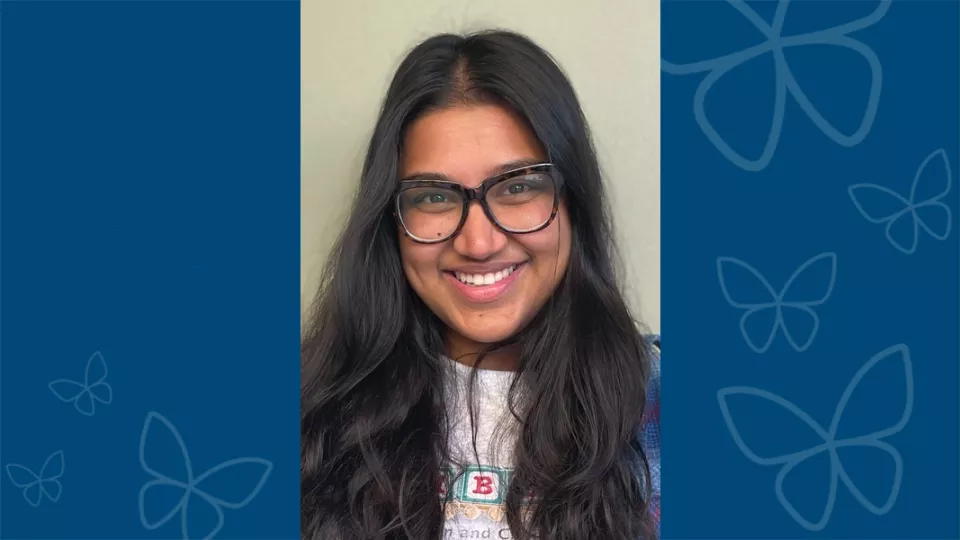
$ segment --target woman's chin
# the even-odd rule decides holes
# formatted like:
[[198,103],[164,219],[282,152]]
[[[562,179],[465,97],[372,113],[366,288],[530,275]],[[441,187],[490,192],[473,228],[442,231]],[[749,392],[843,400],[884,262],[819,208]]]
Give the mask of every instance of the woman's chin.
[[506,324],[504,325],[486,325],[482,328],[477,325],[468,325],[465,327],[455,328],[457,334],[459,334],[462,340],[468,343],[472,343],[480,345],[489,345],[505,341],[515,335],[519,329],[519,325],[513,324]]

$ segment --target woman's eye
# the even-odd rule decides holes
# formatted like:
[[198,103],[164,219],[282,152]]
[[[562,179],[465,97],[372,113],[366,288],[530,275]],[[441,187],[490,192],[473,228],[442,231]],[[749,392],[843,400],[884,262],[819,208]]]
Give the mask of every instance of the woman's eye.
[[437,203],[441,203],[446,202],[446,197],[444,194],[436,193],[431,194],[425,194],[420,197],[418,202],[428,204]]
[[526,181],[515,181],[504,186],[500,192],[504,196],[514,196],[531,193],[536,188]]

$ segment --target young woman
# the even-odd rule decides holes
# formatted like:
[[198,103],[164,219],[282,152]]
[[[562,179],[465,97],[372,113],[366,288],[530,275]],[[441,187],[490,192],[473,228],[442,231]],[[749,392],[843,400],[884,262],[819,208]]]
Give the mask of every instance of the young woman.
[[329,540],[479,538],[569,540],[647,540],[659,534],[659,346],[644,340],[625,303],[615,269],[614,238],[600,171],[583,114],[569,81],[550,57],[527,37],[498,30],[465,36],[437,35],[415,47],[397,69],[374,130],[350,217],[329,260],[312,320],[302,345],[302,530],[304,539]]

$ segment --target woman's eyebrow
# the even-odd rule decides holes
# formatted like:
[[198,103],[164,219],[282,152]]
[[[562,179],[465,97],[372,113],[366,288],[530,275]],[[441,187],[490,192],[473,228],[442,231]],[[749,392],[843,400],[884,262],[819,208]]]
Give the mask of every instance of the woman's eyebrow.
[[[496,166],[488,171],[487,178],[493,177],[512,170],[543,163],[545,161],[531,158],[523,158],[506,162]],[[417,171],[402,178],[401,181],[425,180],[456,182],[458,181],[445,174],[431,171]]]
[[440,181],[455,182],[454,179],[444,174],[436,172],[418,171],[401,178],[401,181],[430,180]]
[[502,164],[488,171],[488,177],[496,176],[515,169],[518,169],[544,163],[544,160],[542,160],[531,158],[524,158],[520,159],[514,160]]

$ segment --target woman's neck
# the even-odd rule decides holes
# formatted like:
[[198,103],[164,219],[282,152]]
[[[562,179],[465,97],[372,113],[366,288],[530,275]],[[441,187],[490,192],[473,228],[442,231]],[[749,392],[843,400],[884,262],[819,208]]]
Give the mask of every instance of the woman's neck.
[[[476,363],[480,354],[488,345],[472,341],[454,332],[450,332],[447,337],[446,344],[449,357],[455,361],[464,365],[473,367]],[[480,364],[480,369],[499,371],[517,371],[519,367],[519,349],[515,346],[508,346],[486,354]]]

